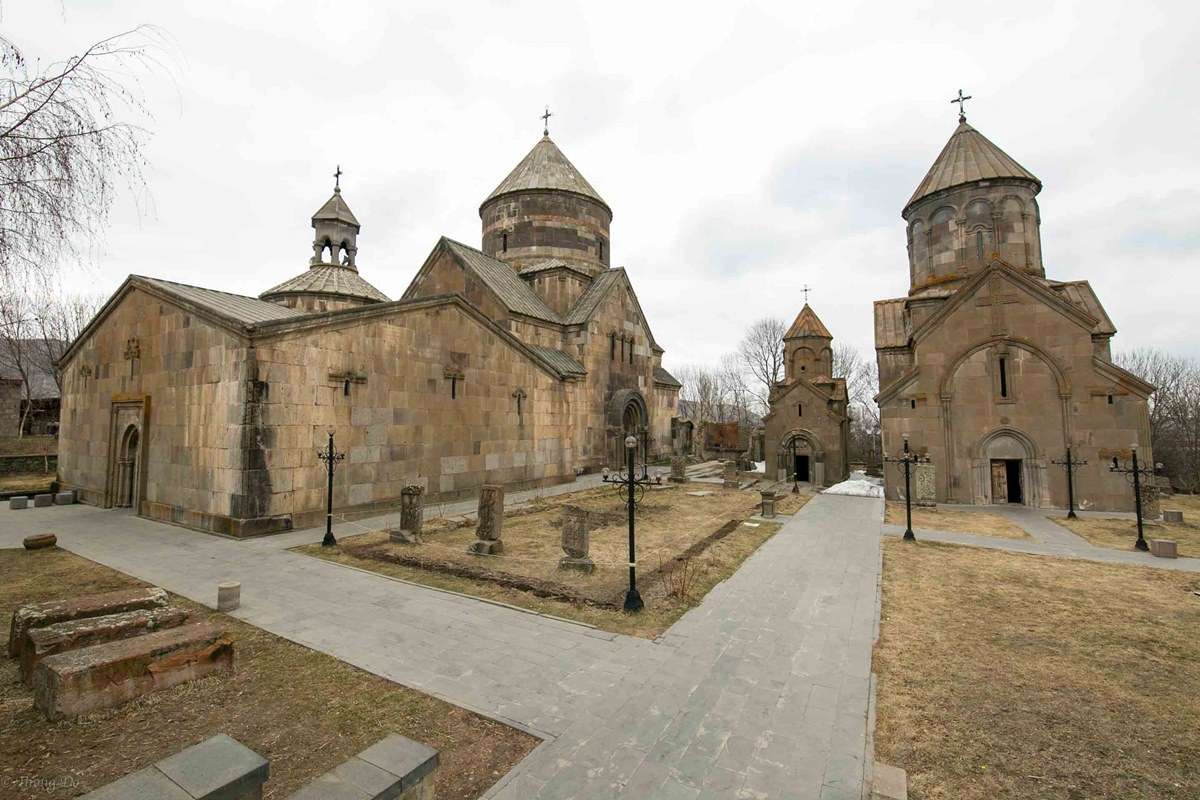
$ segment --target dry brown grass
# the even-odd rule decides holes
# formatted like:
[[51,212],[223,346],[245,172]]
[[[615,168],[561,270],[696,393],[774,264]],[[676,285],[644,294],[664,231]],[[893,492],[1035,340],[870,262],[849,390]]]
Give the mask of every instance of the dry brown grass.
[[[442,763],[435,781],[438,798],[476,798],[537,744],[535,738],[362,671],[344,663],[178,597],[171,602],[188,609],[196,620],[209,618],[225,625],[236,642],[235,672],[231,675],[214,675],[71,721],[49,723],[31,708],[31,692],[19,682],[15,660],[5,659],[0,667],[0,797],[69,798],[105,784],[217,733],[227,733],[270,760],[266,798],[281,798],[392,732],[399,733],[439,749]],[[38,551],[0,550],[0,612],[6,620],[17,605],[80,593],[144,585],[127,576],[58,549]]]
[[[1179,556],[1200,557],[1200,497],[1193,495],[1177,495],[1160,501],[1160,508],[1182,510],[1184,514],[1184,523],[1171,523],[1143,520],[1143,532],[1146,539],[1161,538],[1176,540]],[[1128,550],[1134,547],[1137,534],[1136,521],[1131,519],[1082,517],[1075,519],[1053,518],[1057,522],[1096,546],[1114,549]]]
[[1146,568],[1103,565],[929,543],[884,542],[883,617],[873,665],[878,676],[876,758],[907,769],[912,800],[1042,800],[1192,800],[1200,796],[1200,707],[1195,694],[1200,682],[1200,601],[1200,576]]
[[796,494],[792,494],[790,488],[785,493],[779,496],[776,502],[776,510],[777,514],[791,515],[797,512],[812,498],[811,494],[801,492]]
[[56,478],[55,473],[33,473],[29,474],[6,474],[0,475],[0,492],[25,492],[31,494],[49,492],[51,484]]
[[[912,524],[915,529],[925,529],[967,533],[1000,538],[1018,539],[1029,538],[1028,534],[1020,527],[999,515],[986,512],[964,511],[951,509],[944,506],[934,508],[914,506],[912,508]],[[905,525],[905,505],[901,502],[888,501],[886,505],[885,521],[890,524]]]
[[[474,538],[474,527],[443,520],[428,521],[422,545],[393,545],[382,531],[340,539],[337,549],[312,545],[296,548],[308,554],[390,576],[591,624],[607,630],[650,638],[659,635],[690,608],[699,603],[710,589],[733,573],[746,558],[782,526],[767,522],[736,525],[732,532],[690,557],[687,591],[674,593],[664,575],[673,559],[726,524],[746,519],[759,511],[758,494],[704,486],[714,494],[703,498],[691,497],[678,487],[648,493],[639,511],[637,526],[639,591],[646,605],[645,611],[630,616],[619,610],[627,584],[627,529],[623,509],[610,487],[546,499],[519,513],[506,512],[502,536],[506,552],[497,558],[467,554],[466,547]],[[598,568],[590,575],[559,569],[561,505],[580,505],[595,511],[604,524],[591,531],[591,555]],[[508,577],[562,591],[562,597],[544,596],[505,583]],[[488,577],[455,575],[436,568],[437,564],[485,570]],[[428,558],[437,562],[429,568],[389,560],[392,555]]]

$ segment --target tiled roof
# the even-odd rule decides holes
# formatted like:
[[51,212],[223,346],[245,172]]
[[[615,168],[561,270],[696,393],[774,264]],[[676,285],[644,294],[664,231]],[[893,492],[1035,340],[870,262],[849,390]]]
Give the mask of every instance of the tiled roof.
[[531,263],[526,265],[519,270],[519,274],[523,277],[549,270],[560,268],[565,268],[580,272],[578,267],[560,259],[551,258]]
[[568,191],[588,197],[608,208],[607,204],[548,136],[544,136],[489,196],[484,203],[502,195],[519,191],[543,189]]
[[340,295],[380,302],[389,302],[389,298],[359,275],[357,271],[349,267],[330,264],[325,264],[312,267],[300,274],[262,293],[260,299],[285,294],[312,293]]
[[1016,178],[1028,180],[1040,185],[1040,180],[966,122],[962,120],[907,204],[906,208],[923,198],[941,190],[976,181],[1000,178]]
[[247,324],[253,324],[286,317],[302,316],[305,312],[255,298],[173,282],[161,279],[136,276],[148,284],[168,293],[212,311],[222,316]]
[[586,375],[586,368],[577,360],[561,350],[533,345],[528,345],[530,349],[536,352],[552,365],[561,373],[565,375]]
[[518,275],[511,266],[469,246],[444,238],[449,249],[496,294],[510,311],[556,323],[562,323],[562,318],[541,299]]
[[653,373],[654,381],[659,383],[678,387],[682,387],[682,384],[664,368],[660,366],[655,366]]
[[876,301],[874,305],[875,348],[907,346],[908,341],[908,334],[904,318],[905,298],[898,298]]
[[1061,283],[1051,282],[1050,287],[1077,307],[1099,320],[1094,332],[1105,334],[1116,334],[1115,326],[1103,308],[1093,289],[1087,281],[1081,280]]
[[597,275],[593,282],[579,298],[564,320],[566,324],[584,324],[591,318],[600,302],[614,283],[620,281],[623,271],[616,268],[616,270],[608,270]]
[[812,336],[832,339],[832,335],[810,306],[806,303],[783,338],[787,339]]
[[342,197],[339,189],[335,189],[334,193],[326,203],[313,215],[312,220],[334,220],[348,223],[358,227],[359,223]]

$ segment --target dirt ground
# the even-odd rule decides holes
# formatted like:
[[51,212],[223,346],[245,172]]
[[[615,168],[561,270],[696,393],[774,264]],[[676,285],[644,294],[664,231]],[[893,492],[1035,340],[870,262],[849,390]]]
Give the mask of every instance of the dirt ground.
[[[538,739],[370,674],[179,597],[171,602],[192,612],[192,620],[212,619],[226,625],[236,643],[234,674],[216,675],[142,697],[123,706],[52,724],[32,708],[32,693],[20,683],[15,660],[0,658],[0,798],[73,798],[218,733],[228,734],[271,761],[265,798],[282,798],[393,731],[438,748],[442,762],[435,780],[437,798],[476,798],[538,744]],[[7,621],[16,605],[59,597],[143,585],[134,579],[58,549],[38,551],[0,550],[0,618]]]
[[[1028,534],[1021,528],[1000,515],[984,512],[954,510],[943,505],[935,508],[913,506],[912,510],[912,524],[915,529],[925,529],[969,533],[984,536],[1015,539],[1029,538]],[[888,524],[905,525],[905,503],[888,501],[886,505],[885,520]]]
[[30,494],[49,492],[51,484],[56,478],[55,473],[20,473],[18,474],[0,474],[0,492],[26,492]]
[[[302,552],[407,580],[487,598],[629,634],[650,637],[658,635],[687,610],[697,604],[712,586],[731,575],[739,564],[782,526],[776,523],[745,521],[759,512],[759,493],[725,490],[716,485],[694,485],[649,491],[639,506],[637,521],[638,588],[647,609],[633,616],[620,611],[628,583],[626,510],[613,488],[608,487],[552,497],[520,511],[507,511],[502,529],[503,555],[482,557],[465,551],[474,537],[474,525],[441,519],[427,520],[421,545],[392,544],[383,531],[342,538],[335,550],[314,545],[298,548]],[[591,510],[590,555],[597,567],[591,575],[559,568],[562,506],[570,504]],[[689,495],[692,491],[712,492],[703,498]]]
[[[1200,496],[1178,494],[1160,501],[1160,508],[1184,511],[1184,523],[1168,523],[1160,521],[1143,520],[1143,535],[1148,540],[1155,538],[1174,539],[1177,543],[1178,555],[1185,557],[1200,557]],[[1054,518],[1056,522],[1097,546],[1115,549],[1128,550],[1134,547],[1137,534],[1136,521],[1131,519],[1080,517],[1076,519]]]
[[1200,796],[1200,707],[1195,694],[1200,678],[1200,576],[1139,567],[1113,566],[930,543],[909,547],[885,540],[881,635],[873,661],[878,678],[876,759],[907,769],[912,800],[1192,800]]

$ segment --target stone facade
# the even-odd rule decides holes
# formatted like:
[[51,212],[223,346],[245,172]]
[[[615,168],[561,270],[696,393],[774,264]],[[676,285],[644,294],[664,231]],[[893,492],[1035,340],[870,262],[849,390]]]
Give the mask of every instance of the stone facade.
[[[520,489],[562,482],[613,463],[626,432],[638,433],[653,456],[669,452],[679,384],[661,366],[663,350],[654,339],[625,272],[598,258],[589,270],[559,265],[529,270],[444,238],[438,242],[400,301],[389,301],[357,275],[358,225],[338,191],[314,218],[314,256],[307,271],[254,299],[150,278],[130,277],[64,357],[63,423],[59,448],[60,479],[87,503],[130,507],[151,518],[240,536],[319,524],[324,514],[326,474],[316,455],[331,429],[346,458],[335,473],[334,512],[396,508],[405,485],[421,486],[430,498],[449,499],[473,495],[487,482]],[[524,202],[525,193],[577,195],[553,183],[564,172],[549,165],[543,181],[527,171],[520,188],[505,192],[505,202]],[[483,212],[485,240],[491,223]]]
[[770,411],[764,419],[766,468],[769,477],[783,481],[809,482],[816,486],[830,486],[848,477],[848,402],[845,379],[832,377],[832,336],[809,305],[805,305],[784,337],[784,377],[771,392]]
[[[1105,465],[1115,455],[1126,456],[1131,443],[1138,442],[1150,461],[1147,398],[1154,388],[1111,363],[1110,340],[1116,330],[1087,282],[1046,280],[1041,254],[1037,179],[963,121],[902,213],[909,226],[910,290],[908,297],[875,302],[875,332],[881,391],[879,395],[884,453],[896,454],[907,432],[912,448],[930,457],[922,493],[939,502],[977,503],[1012,502],[1041,507],[1067,506],[1066,472],[1053,463],[1071,446],[1074,457],[1090,461],[1075,473],[1075,501],[1080,508],[1128,511],[1133,503],[1123,476],[1110,474]],[[902,480],[894,468],[884,471],[888,498],[900,497]]]

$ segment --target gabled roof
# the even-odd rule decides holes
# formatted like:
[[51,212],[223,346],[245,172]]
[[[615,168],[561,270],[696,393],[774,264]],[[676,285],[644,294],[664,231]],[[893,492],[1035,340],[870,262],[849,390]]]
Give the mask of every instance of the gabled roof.
[[567,191],[587,197],[599,203],[611,212],[607,204],[547,135],[542,138],[487,198],[482,206],[502,195],[529,190],[554,190]]
[[655,366],[653,372],[653,380],[657,383],[681,388],[683,384],[664,368],[660,366]]
[[832,339],[832,335],[824,325],[809,305],[806,303],[783,338],[788,339],[806,337],[816,337]]
[[1107,314],[1089,283],[1085,280],[1066,282],[1050,282],[1051,288],[1077,306],[1099,320],[1094,332],[1101,334],[1116,334],[1115,326]]
[[587,374],[587,370],[581,362],[561,350],[534,345],[528,345],[528,347],[552,365],[562,374],[566,376],[583,376]]
[[333,220],[347,223],[360,228],[360,224],[342,197],[340,189],[335,189],[334,193],[326,203],[313,215],[312,220]]
[[519,269],[518,273],[521,277],[526,278],[547,271],[562,269],[571,271],[581,276],[590,280],[591,276],[584,272],[579,267],[559,259],[551,258],[530,263]]
[[595,315],[602,302],[615,287],[624,286],[630,294],[652,347],[661,351],[652,333],[645,314],[641,308],[640,303],[624,268],[613,268],[598,274],[591,285],[581,295],[563,320],[568,325],[584,325]]
[[982,180],[1005,178],[1015,178],[1031,181],[1041,187],[1041,181],[966,122],[962,120],[905,206],[905,211],[920,199],[945,189]]
[[562,323],[562,318],[539,297],[525,281],[520,278],[511,266],[476,249],[442,236],[435,250],[443,246],[450,251],[463,267],[476,275],[500,300],[510,311],[554,323]]
[[387,302],[391,299],[360,276],[356,270],[347,266],[328,264],[312,266],[304,272],[260,294],[261,299],[288,294],[316,294],[339,295],[379,302]]
[[904,312],[906,297],[874,301],[874,311],[875,345],[877,349],[892,347],[903,347],[907,345],[909,332],[906,324]]
[[302,315],[306,312],[246,296],[193,286],[160,279],[134,275],[131,278],[159,289],[181,299],[205,308],[222,317],[245,324],[255,324],[271,320]]

